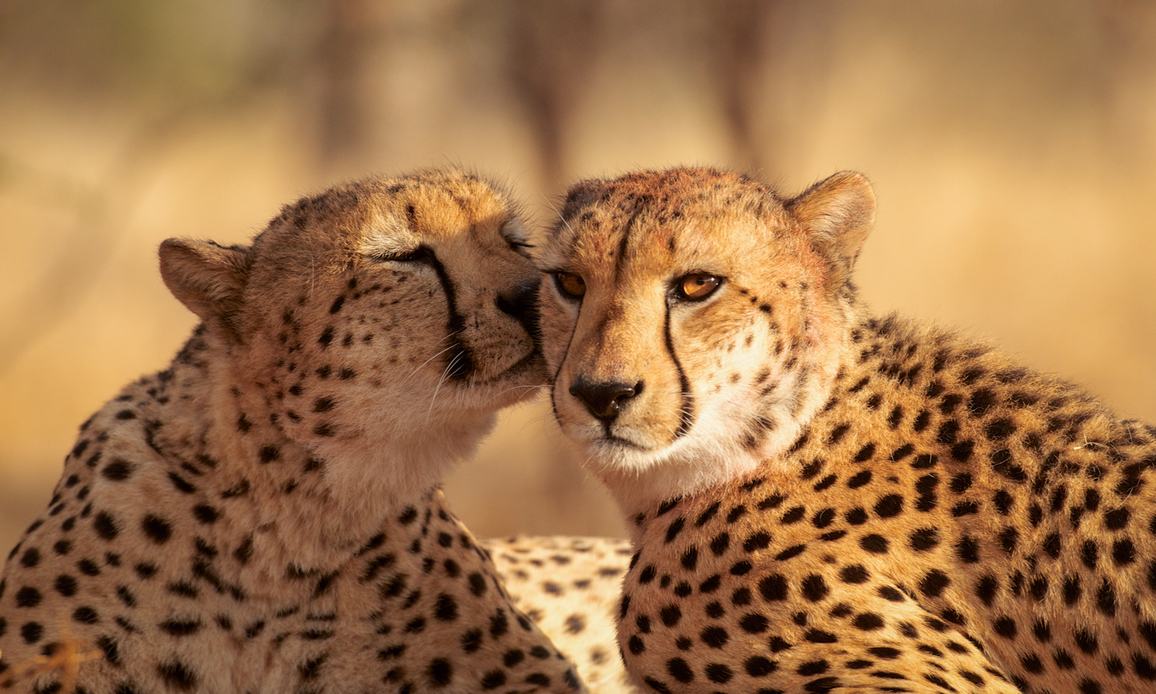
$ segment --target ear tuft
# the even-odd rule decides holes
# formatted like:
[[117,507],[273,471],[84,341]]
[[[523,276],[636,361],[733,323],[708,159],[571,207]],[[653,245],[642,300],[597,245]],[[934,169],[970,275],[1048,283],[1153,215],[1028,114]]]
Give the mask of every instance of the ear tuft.
[[209,323],[218,322],[234,339],[239,339],[239,313],[251,263],[249,249],[242,246],[225,247],[209,242],[175,238],[163,241],[159,249],[160,271],[165,284],[177,299],[201,319]]
[[862,246],[874,224],[876,204],[875,196],[869,181],[862,174],[847,171],[835,174],[814,185],[798,196],[786,202],[785,207],[805,231],[812,245],[825,257],[832,267],[831,287],[839,287],[848,280]]

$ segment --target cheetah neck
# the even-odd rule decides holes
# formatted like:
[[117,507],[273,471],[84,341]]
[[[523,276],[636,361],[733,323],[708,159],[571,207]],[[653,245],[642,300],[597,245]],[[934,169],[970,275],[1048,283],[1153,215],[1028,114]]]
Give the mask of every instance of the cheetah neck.
[[352,441],[336,455],[320,455],[314,446],[291,439],[279,425],[275,409],[270,407],[259,369],[238,367],[246,363],[231,352],[237,348],[200,331],[164,373],[163,395],[148,418],[157,424],[150,440],[169,468],[197,469],[196,493],[216,503],[229,502],[229,514],[215,525],[218,545],[251,547],[255,559],[241,570],[243,584],[274,582],[284,577],[286,565],[301,566],[303,571],[327,573],[335,570],[406,508],[423,504],[438,481],[427,477],[401,478],[390,472],[416,467],[438,471],[468,454],[470,450],[448,450],[447,446],[421,448],[421,442],[442,437],[459,441],[465,437],[439,431],[438,427],[412,432],[408,439],[372,435]]

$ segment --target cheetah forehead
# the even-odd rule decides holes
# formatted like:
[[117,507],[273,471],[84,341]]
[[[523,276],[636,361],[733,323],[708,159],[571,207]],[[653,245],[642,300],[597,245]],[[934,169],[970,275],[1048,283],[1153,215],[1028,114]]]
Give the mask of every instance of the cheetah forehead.
[[[783,200],[770,187],[745,175],[717,169],[680,167],[668,170],[633,172],[614,179],[590,179],[573,185],[541,258],[541,265],[563,268],[576,262],[592,263],[596,266],[617,265],[629,255],[640,255],[662,267],[675,266],[713,255],[740,255],[753,245],[765,245],[771,239],[791,240],[791,221]],[[646,243],[633,243],[627,237],[646,237]]]

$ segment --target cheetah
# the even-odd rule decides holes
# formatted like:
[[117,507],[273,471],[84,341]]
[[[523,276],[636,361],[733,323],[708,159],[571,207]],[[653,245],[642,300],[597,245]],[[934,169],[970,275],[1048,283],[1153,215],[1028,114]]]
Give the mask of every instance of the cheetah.
[[748,176],[707,168],[676,168],[575,183],[537,261],[550,276],[539,291],[543,352],[555,379],[551,405],[561,428],[615,498],[630,524],[635,555],[624,584],[617,635],[627,668],[639,686],[658,692],[823,692],[828,691],[1101,693],[1156,692],[1156,428],[1117,416],[1078,387],[1022,366],[982,342],[935,325],[894,315],[876,316],[857,296],[851,270],[874,221],[875,201],[870,184],[859,173],[839,173],[788,199]]
[[167,369],[131,384],[82,425],[49,505],[11,552],[0,583],[0,683],[20,691],[102,694],[142,692],[585,692],[571,664],[508,596],[487,553],[448,509],[437,485],[446,470],[469,455],[494,422],[496,409],[530,397],[544,381],[544,362],[531,336],[536,270],[525,256],[528,240],[510,198],[476,176],[447,169],[350,183],[288,205],[247,247],[171,238],[159,247],[161,275],[171,292],[202,321]]

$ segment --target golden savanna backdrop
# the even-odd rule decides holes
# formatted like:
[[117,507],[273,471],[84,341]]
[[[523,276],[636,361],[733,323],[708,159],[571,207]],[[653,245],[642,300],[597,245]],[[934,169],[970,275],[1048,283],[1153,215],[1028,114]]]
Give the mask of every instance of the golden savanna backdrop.
[[[524,201],[535,223],[548,223],[568,180],[685,162],[748,170],[791,194],[839,169],[859,169],[875,182],[879,219],[858,266],[859,285],[873,308],[930,316],[989,337],[1029,364],[1084,383],[1124,415],[1156,421],[1156,7],[1145,0],[948,0],[941,2],[787,0],[217,0],[0,0],[0,552],[5,552],[46,504],[79,424],[130,380],[164,368],[196,321],[164,288],[157,271],[156,246],[171,235],[245,243],[287,202],[346,178],[457,163],[501,179]],[[622,535],[624,527],[604,492],[578,468],[541,402],[507,412],[475,462],[457,471],[446,485],[451,503],[477,534],[548,533]]]

